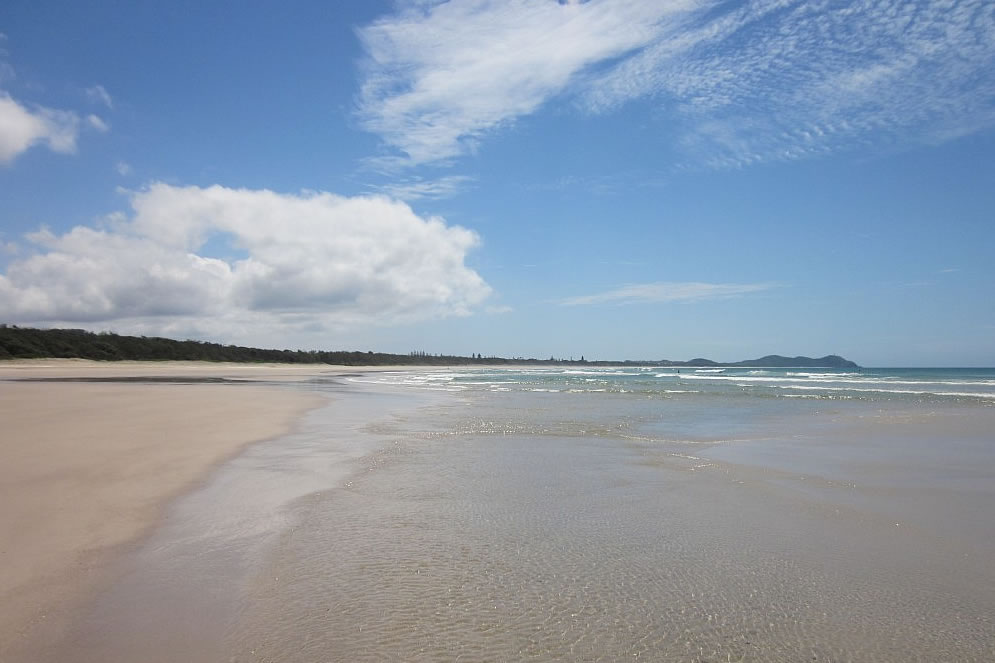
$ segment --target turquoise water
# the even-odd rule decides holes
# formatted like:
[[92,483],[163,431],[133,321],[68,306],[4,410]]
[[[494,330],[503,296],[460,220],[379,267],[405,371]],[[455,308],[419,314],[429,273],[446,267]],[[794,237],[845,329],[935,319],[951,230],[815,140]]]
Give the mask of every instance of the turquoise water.
[[794,368],[679,368],[644,366],[629,368],[575,367],[476,369],[395,372],[355,379],[359,381],[458,391],[504,391],[631,394],[637,396],[673,397],[694,395],[709,396],[736,396],[762,398],[924,402],[957,402],[966,404],[995,405],[995,368],[872,368],[853,370]]

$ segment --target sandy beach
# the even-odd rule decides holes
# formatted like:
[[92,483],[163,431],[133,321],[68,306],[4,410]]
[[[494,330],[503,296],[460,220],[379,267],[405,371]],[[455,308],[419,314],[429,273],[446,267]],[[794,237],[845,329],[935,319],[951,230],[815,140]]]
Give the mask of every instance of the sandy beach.
[[[839,376],[825,376],[820,398],[773,397],[766,386],[746,391],[735,382],[755,377],[795,382],[819,378],[751,374],[723,381],[707,371],[696,377],[605,369],[598,371],[303,366],[46,361],[0,364],[0,454],[0,659],[5,663],[226,661],[509,660],[820,661],[993,661],[992,472],[994,408],[988,405],[988,374],[912,377],[879,396],[895,376],[855,375],[850,388],[869,388],[874,397],[838,399]],[[980,397],[907,394],[933,384],[941,391],[976,390]]]
[[0,362],[0,457],[0,660],[17,660],[20,651],[35,638],[56,635],[73,604],[99,582],[101,572],[114,551],[132,542],[155,525],[168,501],[205,477],[211,469],[249,444],[288,432],[298,417],[326,400],[317,394],[263,386],[216,383],[155,383],[14,381],[26,379],[59,379],[167,377],[281,381],[302,379],[328,367],[218,365],[176,362],[104,364],[73,360]]

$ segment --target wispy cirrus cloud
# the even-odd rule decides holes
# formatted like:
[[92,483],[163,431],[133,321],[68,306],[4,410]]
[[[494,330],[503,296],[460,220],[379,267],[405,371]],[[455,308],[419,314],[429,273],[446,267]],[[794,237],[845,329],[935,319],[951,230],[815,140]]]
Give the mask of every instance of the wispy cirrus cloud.
[[774,283],[740,284],[725,284],[694,282],[656,282],[641,284],[629,284],[616,289],[600,293],[566,298],[556,302],[562,306],[575,306],[601,304],[615,304],[658,303],[726,298],[763,291],[776,287]]
[[13,67],[6,60],[8,53],[7,49],[4,46],[7,40],[7,34],[0,32],[0,85],[6,81],[16,79],[16,72]]
[[470,151],[495,130],[536,111],[555,98],[571,97],[587,113],[608,113],[636,99],[651,100],[667,120],[690,167],[737,167],[765,161],[798,159],[858,147],[940,142],[995,126],[995,13],[989,0],[749,0],[741,4],[714,0],[650,3],[639,0],[592,0],[576,3],[477,0],[457,3],[413,2],[359,31],[367,54],[358,109],[361,125],[380,136],[395,153],[384,159],[396,167],[451,160]]
[[93,114],[89,114],[86,119],[88,126],[100,133],[105,133],[110,130],[110,126],[101,118]]
[[926,1],[873,0],[816,3],[780,0],[755,1],[717,18],[702,17],[691,31],[676,42],[661,41],[592,80],[582,94],[589,109],[604,112],[639,97],[650,97],[675,108],[675,120],[683,127],[682,142],[688,154],[707,166],[728,167],[773,160],[788,160],[856,147],[942,141],[995,125],[995,20],[991,4],[980,0]]
[[395,198],[406,201],[411,201],[419,199],[439,199],[451,197],[466,189],[474,180],[472,176],[458,175],[452,175],[433,179],[427,179],[419,177],[415,177],[399,180],[378,188],[378,191]]
[[114,107],[113,99],[106,89],[101,85],[96,85],[85,89],[85,92],[89,100],[93,103],[103,105],[112,110]]
[[525,0],[472,0],[464,2],[408,2],[401,10],[358,31],[366,53],[358,110],[361,124],[402,155],[394,158],[394,165],[411,165],[449,160],[471,150],[488,133],[538,109],[545,102],[565,90],[582,70],[648,45],[659,36],[661,21],[668,16],[674,26],[678,17],[704,4],[698,0],[680,0],[673,2],[560,3]]

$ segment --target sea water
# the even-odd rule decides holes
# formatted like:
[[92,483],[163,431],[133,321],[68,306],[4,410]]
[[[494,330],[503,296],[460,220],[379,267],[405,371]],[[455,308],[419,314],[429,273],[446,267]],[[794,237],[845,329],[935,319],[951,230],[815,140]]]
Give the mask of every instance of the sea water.
[[[307,484],[256,508],[280,514],[262,544],[246,549],[251,563],[230,562],[236,535],[216,535],[225,510],[214,513],[215,525],[161,536],[133,564],[133,578],[145,578],[169,540],[202,536],[185,569],[169,568],[172,585],[234,567],[211,590],[228,592],[225,615],[213,629],[212,648],[199,660],[276,661],[609,661],[635,658],[658,661],[992,661],[995,649],[995,371],[959,369],[743,369],[568,367],[412,370],[340,377],[292,387],[335,392],[335,401],[293,437],[255,447],[253,470]],[[163,622],[123,627],[113,616],[151,593],[138,582],[106,595],[99,611],[107,638],[142,644]],[[176,505],[176,513],[211,511],[221,480]],[[185,584],[191,602],[172,595],[174,610],[197,605],[200,581]],[[105,639],[88,650],[110,657],[115,650]],[[313,474],[335,452],[335,472]],[[142,660],[171,660],[168,647],[160,650]],[[184,639],[181,626],[159,642]]]
[[457,391],[545,391],[575,393],[594,392],[641,395],[700,394],[707,396],[738,396],[762,398],[806,398],[903,402],[911,403],[948,402],[983,403],[995,400],[995,368],[865,368],[849,370],[813,368],[709,368],[644,366],[619,368],[578,365],[570,368],[555,367],[445,370],[418,372],[390,372],[354,379],[358,381]]
[[302,511],[296,536],[274,552],[235,639],[243,660],[395,660],[454,661],[536,660],[779,661],[982,661],[995,659],[995,376],[991,370],[883,370],[623,368],[554,368],[405,371],[349,378],[356,385],[451,393],[451,399],[370,425],[369,430],[393,442],[367,458],[341,486]]

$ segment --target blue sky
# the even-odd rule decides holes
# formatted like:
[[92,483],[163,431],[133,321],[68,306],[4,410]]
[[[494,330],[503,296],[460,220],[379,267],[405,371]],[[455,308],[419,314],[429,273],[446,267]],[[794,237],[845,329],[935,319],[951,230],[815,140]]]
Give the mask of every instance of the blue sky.
[[52,3],[9,0],[0,13],[0,320],[19,325],[74,327],[277,347],[606,358],[739,359],[769,354],[840,354],[866,365],[995,366],[995,6],[983,0],[877,2],[555,0],[235,3]]

